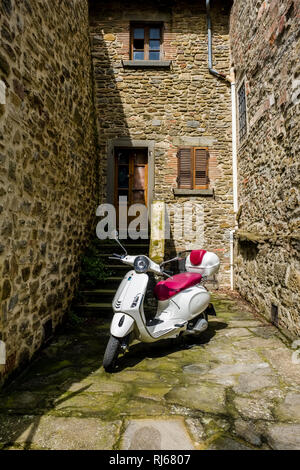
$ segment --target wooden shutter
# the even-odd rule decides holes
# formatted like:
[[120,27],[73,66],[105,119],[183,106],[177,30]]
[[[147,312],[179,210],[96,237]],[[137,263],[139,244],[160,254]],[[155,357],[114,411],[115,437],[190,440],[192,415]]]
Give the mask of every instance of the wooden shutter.
[[199,148],[195,148],[194,151],[194,188],[201,189],[207,189],[209,181],[208,174],[208,162],[209,154],[207,149]]
[[179,188],[184,189],[192,189],[193,185],[193,180],[192,176],[193,174],[193,170],[192,165],[193,167],[192,148],[183,148],[178,150],[178,180]]

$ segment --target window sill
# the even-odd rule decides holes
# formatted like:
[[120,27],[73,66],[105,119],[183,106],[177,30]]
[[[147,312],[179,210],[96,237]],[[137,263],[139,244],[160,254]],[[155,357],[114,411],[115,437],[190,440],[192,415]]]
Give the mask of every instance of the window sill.
[[122,61],[123,67],[126,68],[170,68],[171,62],[170,60],[125,60],[127,61]]
[[173,189],[174,196],[185,196],[206,197],[214,197],[214,190],[212,189]]

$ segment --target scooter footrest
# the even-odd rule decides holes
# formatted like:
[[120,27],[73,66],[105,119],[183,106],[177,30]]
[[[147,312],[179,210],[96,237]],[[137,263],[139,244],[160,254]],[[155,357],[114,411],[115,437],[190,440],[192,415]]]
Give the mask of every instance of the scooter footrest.
[[184,326],[189,322],[185,321],[182,323],[174,324],[174,327],[178,328],[182,328]]
[[158,337],[163,336],[173,330],[173,328],[168,328],[170,329],[161,330],[151,333],[154,338],[160,338]]

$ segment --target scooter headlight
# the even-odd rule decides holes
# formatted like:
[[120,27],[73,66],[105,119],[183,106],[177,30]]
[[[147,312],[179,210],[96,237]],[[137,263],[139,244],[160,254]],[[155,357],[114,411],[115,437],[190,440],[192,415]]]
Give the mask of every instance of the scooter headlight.
[[144,273],[148,270],[150,263],[147,257],[145,256],[138,256],[135,260],[133,265],[136,272],[139,273]]

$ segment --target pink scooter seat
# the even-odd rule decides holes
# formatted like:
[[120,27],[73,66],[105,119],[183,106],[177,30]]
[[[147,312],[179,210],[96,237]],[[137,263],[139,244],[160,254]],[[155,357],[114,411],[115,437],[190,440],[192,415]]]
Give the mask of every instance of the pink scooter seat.
[[199,283],[202,279],[202,275],[197,273],[191,273],[186,272],[177,274],[165,280],[158,282],[154,289],[154,293],[157,299],[162,301],[167,299],[175,295],[179,292],[189,287],[191,287]]

